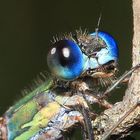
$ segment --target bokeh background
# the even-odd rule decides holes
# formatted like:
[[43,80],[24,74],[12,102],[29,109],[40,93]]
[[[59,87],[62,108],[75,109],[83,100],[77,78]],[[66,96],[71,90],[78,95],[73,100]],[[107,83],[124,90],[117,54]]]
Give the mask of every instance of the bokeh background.
[[[76,29],[83,28],[87,28],[91,32],[95,31],[100,13],[102,12],[102,17],[100,25],[100,29],[108,32],[113,35],[117,41],[120,51],[119,68],[121,74],[131,67],[131,53],[133,30],[133,24],[132,5],[131,0],[88,0],[84,1],[80,0],[68,0],[70,1],[62,0],[57,1],[55,0],[41,0],[43,1],[35,0],[1,0],[0,3],[0,114],[2,114],[13,104],[19,99],[22,98],[21,91],[23,89],[30,84],[31,80],[35,78],[38,73],[42,71],[47,70],[46,59],[47,52],[50,46],[50,41],[54,35],[63,33],[68,32],[72,32]],[[113,100],[116,101],[121,98],[124,91],[125,87],[120,88],[122,89],[117,90],[114,94]],[[140,137],[137,132],[132,136],[138,140]]]

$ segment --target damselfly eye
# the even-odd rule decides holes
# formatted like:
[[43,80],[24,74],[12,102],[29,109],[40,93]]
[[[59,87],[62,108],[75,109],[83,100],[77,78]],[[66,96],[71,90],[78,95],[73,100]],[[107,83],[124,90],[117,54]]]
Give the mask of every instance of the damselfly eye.
[[116,62],[118,60],[119,54],[119,50],[116,42],[114,38],[109,34],[108,33],[99,31],[98,33],[95,32],[91,34],[93,37],[96,37],[97,34],[98,39],[103,42],[104,42],[104,45],[107,46],[100,49],[102,50],[98,51],[97,50],[96,57],[97,59],[98,57],[98,62],[101,66],[102,65],[106,64],[112,61]]
[[83,68],[83,55],[81,50],[78,45],[74,41],[64,39],[66,40],[61,40],[55,43],[49,53],[47,57],[47,60],[48,66],[52,73],[57,77],[64,80],[72,80],[78,77],[79,77],[82,72]]

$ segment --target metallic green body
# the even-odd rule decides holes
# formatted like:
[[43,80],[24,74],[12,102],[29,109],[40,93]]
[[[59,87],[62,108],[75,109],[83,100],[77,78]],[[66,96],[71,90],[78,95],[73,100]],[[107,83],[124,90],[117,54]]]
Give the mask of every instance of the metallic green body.
[[[6,118],[7,122],[8,140],[27,140],[29,139],[43,128],[47,126],[47,124],[51,119],[55,115],[59,112],[60,107],[61,107],[59,103],[55,101],[50,97],[49,90],[52,85],[53,85],[53,81],[51,80],[49,80],[30,93],[18,102],[13,106],[6,112],[4,117]],[[59,96],[58,99],[61,103],[61,100],[63,100],[63,97]]]

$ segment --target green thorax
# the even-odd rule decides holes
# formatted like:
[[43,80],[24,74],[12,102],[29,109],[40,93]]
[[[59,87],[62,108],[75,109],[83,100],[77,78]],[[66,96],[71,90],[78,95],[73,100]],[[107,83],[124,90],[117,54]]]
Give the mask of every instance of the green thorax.
[[[45,82],[36,89],[27,95],[13,106],[5,113],[4,117],[5,117],[7,122],[8,140],[25,140],[29,139],[43,128],[47,126],[48,123],[51,119],[53,117],[59,112],[60,108],[60,104],[59,104],[54,100],[52,99],[52,95],[50,89],[52,85],[53,87],[53,81],[54,80],[50,79],[49,80]],[[58,98],[61,103],[61,96],[58,96]]]

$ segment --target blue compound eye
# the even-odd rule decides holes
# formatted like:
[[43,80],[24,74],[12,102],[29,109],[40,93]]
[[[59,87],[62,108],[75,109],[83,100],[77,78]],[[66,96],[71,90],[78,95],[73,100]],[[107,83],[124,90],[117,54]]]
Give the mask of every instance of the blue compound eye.
[[[100,39],[105,43],[106,47],[107,48],[103,48],[98,52],[97,52],[96,56],[98,59],[98,63],[101,65],[107,64],[107,63],[112,61],[116,62],[118,60],[119,54],[119,50],[116,42],[114,38],[109,34],[108,33],[99,31],[97,35],[98,35],[99,39]],[[90,35],[95,36],[96,36],[96,32],[95,32]],[[98,64],[94,64],[96,68],[97,66],[98,68]]]
[[78,45],[74,41],[64,39],[66,40],[61,40],[55,43],[49,53],[47,57],[47,61],[49,69],[51,70],[52,74],[59,78],[63,80],[72,80],[78,77],[79,77],[83,70],[83,55],[81,50]]

